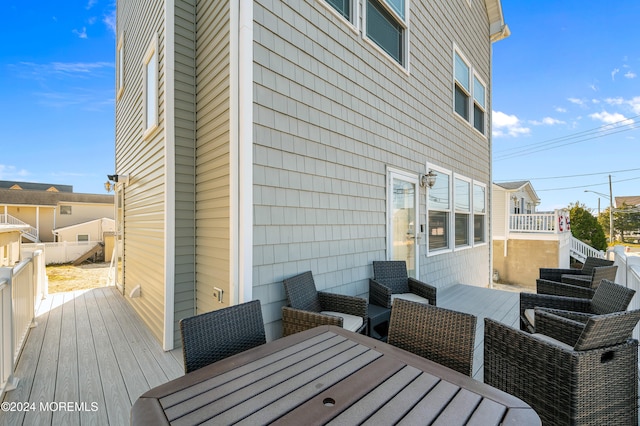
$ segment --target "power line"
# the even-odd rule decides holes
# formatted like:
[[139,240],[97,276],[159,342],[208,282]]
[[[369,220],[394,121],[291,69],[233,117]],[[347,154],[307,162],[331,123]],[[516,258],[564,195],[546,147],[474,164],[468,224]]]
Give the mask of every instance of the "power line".
[[[536,192],[557,191],[561,190],[576,189],[580,189],[584,188],[600,186],[604,185],[602,182],[598,184],[582,185],[578,186],[561,188],[541,189],[540,190],[536,189]],[[620,180],[614,181],[611,183],[617,183],[640,179],[640,177],[636,177],[632,178]]]
[[600,175],[605,175],[617,173],[622,173],[634,171],[640,171],[640,168],[633,168],[635,169],[630,169],[611,171],[590,173],[571,175],[560,176],[544,177],[525,178],[519,179],[507,179],[497,180],[494,182],[501,182],[524,181],[543,180],[582,177]]
[[[640,114],[617,122],[580,132],[560,137],[554,138],[524,147],[520,146],[496,151],[497,155],[494,156],[494,160],[498,161],[531,154],[574,144],[590,140],[624,132],[639,129],[640,125],[632,120],[640,117]],[[563,141],[568,143],[561,144]]]

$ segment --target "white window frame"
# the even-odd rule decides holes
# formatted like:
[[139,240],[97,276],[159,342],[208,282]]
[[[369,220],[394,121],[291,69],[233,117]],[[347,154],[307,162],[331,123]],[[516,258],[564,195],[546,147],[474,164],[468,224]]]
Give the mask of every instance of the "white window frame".
[[61,216],[62,215],[72,215],[72,206],[70,205],[61,205],[59,211]]
[[348,24],[351,29],[356,34],[358,31],[357,23],[360,21],[359,16],[359,0],[349,0],[350,7],[351,11],[351,15],[349,19],[345,17],[337,10],[326,0],[317,0],[320,4],[328,10],[339,19]]
[[122,33],[120,37],[117,45],[116,56],[116,100],[119,100],[122,95],[124,91],[125,80],[124,65],[125,60],[124,41],[124,33]]
[[[427,162],[426,170],[432,170],[437,174],[436,179],[436,185],[437,183],[437,179],[444,175],[448,176],[449,181],[448,190],[448,196],[449,204],[448,209],[437,209],[431,208],[429,198],[430,188],[426,188],[426,209],[427,213],[426,240],[426,252],[428,257],[445,253],[449,253],[453,251],[453,237],[452,230],[454,233],[452,218],[454,213],[453,208],[453,175],[452,171]],[[448,214],[446,222],[446,240],[447,246],[445,247],[432,249],[430,247],[431,231],[431,224],[429,218],[430,211],[445,212]]]
[[[158,126],[159,118],[159,69],[158,36],[156,33],[148,48],[143,60],[143,77],[144,81],[143,88],[143,126],[144,128],[143,139],[147,139],[155,131]],[[153,81],[148,79],[148,67],[152,60],[155,65]],[[149,112],[149,100],[154,99],[151,112]],[[152,116],[152,120],[148,119]]]
[[[454,116],[463,121],[472,128],[486,139],[488,131],[487,127],[488,119],[487,107],[488,91],[488,87],[485,81],[477,72],[473,65],[456,45],[454,45],[452,59],[453,67],[452,79],[453,83],[452,88],[452,108]],[[476,106],[475,83],[476,78],[484,89],[484,98],[483,100],[484,106],[478,105],[483,112],[483,131],[478,130],[475,126],[475,107]],[[467,102],[468,118],[465,118],[456,111],[456,86],[459,86],[464,91],[467,96]],[[456,56],[459,56],[468,68],[468,75],[469,81],[466,83],[469,88],[465,88],[461,81],[458,85],[459,80],[456,77]]]
[[[90,242],[90,238],[89,234],[76,234],[76,242],[81,243],[88,243]],[[86,237],[86,239],[81,239],[81,237]]]
[[[487,213],[488,208],[487,204],[488,200],[487,193],[487,186],[485,183],[473,180],[472,197],[472,226],[473,232],[472,239],[472,243],[474,247],[488,244]],[[475,202],[475,186],[483,188],[484,196],[484,212],[477,212]],[[475,216],[483,216],[483,240],[476,242],[475,239]]]
[[405,73],[409,74],[410,56],[410,39],[410,0],[405,0],[405,15],[403,19],[388,2],[388,0],[372,0],[378,2],[393,18],[403,29],[402,52],[402,56],[400,62],[388,53],[367,35],[367,5],[370,0],[363,0],[361,9],[363,17],[362,22],[362,35],[363,39],[389,59],[392,63],[399,67]]
[[[473,183],[472,179],[454,172],[452,189],[453,193],[453,214],[452,223],[453,221],[452,230],[453,230],[452,234],[454,251],[464,250],[472,247],[473,239],[472,215],[473,209],[472,201],[473,191]],[[456,232],[458,228],[456,225],[456,214],[467,215],[467,221],[466,232],[467,240],[466,244],[460,245],[458,247],[456,240]],[[467,184],[469,189],[467,202],[468,204],[468,210],[458,209],[456,202],[458,195],[456,188],[458,180]]]

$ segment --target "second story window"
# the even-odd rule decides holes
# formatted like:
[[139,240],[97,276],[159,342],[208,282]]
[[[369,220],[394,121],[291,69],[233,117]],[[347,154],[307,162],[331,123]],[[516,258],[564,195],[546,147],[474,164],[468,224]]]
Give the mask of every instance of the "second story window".
[[326,0],[326,2],[332,6],[337,12],[350,22],[352,21],[352,9],[351,4],[352,0]]
[[467,61],[459,52],[455,51],[454,56],[454,109],[457,114],[472,125],[477,131],[484,135],[486,134],[486,86]]
[[143,62],[144,70],[144,132],[143,137],[149,136],[158,125],[158,52],[157,35],[149,46]]
[[406,67],[407,59],[407,43],[406,36],[407,32],[405,0],[366,0],[366,37],[378,45],[381,49],[402,66]]
[[116,99],[119,99],[123,92],[124,88],[124,35],[125,34],[121,35],[117,45],[116,63]]

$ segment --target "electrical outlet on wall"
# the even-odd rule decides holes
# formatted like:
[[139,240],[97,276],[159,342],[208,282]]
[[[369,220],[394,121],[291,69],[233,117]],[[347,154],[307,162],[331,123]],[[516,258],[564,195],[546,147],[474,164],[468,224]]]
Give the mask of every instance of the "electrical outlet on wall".
[[223,303],[223,290],[219,288],[215,287],[214,286],[213,296],[219,303]]

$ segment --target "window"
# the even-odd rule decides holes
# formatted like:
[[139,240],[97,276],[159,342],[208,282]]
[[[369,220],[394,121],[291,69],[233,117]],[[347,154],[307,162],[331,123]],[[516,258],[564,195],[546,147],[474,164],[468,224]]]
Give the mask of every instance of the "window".
[[346,19],[351,22],[352,20],[351,0],[325,0],[330,5],[342,16]]
[[120,98],[123,92],[124,88],[124,33],[120,38],[117,46],[116,63],[116,99]]
[[470,193],[470,182],[460,177],[456,177],[455,180],[454,194],[455,206],[455,247],[457,248],[471,245],[469,233],[471,204]]
[[70,215],[72,214],[72,210],[71,206],[62,205],[61,207],[60,205],[60,214],[63,215]]
[[474,244],[486,242],[485,224],[486,222],[486,186],[474,182],[473,189],[474,235]]
[[449,172],[429,166],[428,169],[433,169],[437,174],[435,185],[431,188],[427,189],[428,199],[427,198],[428,218],[428,246],[430,252],[449,248],[449,225],[451,209],[450,196],[450,177]]
[[[454,56],[454,109],[456,113],[482,134],[486,135],[486,86],[473,70],[467,61],[463,58],[461,54],[455,51]],[[471,100],[473,98],[473,107],[471,108]]]
[[406,19],[405,0],[367,0],[366,5],[366,36],[402,66],[406,66],[407,57],[406,50],[407,43],[406,36],[407,31],[406,24]]
[[147,137],[158,126],[158,57],[157,34],[148,50],[143,62],[144,68],[144,126],[145,132],[143,137]]
[[77,237],[77,242],[88,242],[89,240],[89,235],[85,234],[78,234]]

